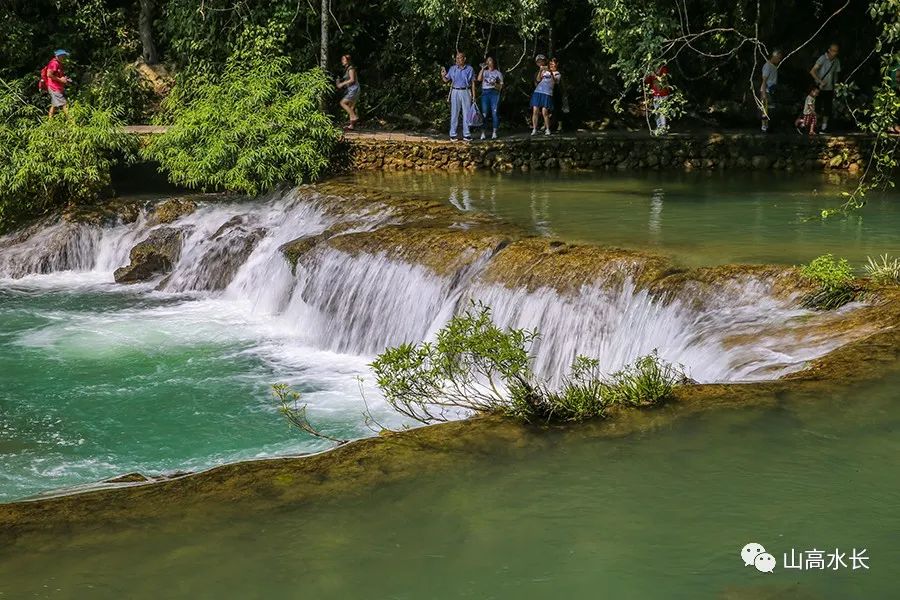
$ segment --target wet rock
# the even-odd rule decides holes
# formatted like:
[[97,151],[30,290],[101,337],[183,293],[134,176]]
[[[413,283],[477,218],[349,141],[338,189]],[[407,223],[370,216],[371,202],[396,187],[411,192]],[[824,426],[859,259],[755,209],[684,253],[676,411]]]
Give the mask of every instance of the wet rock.
[[190,200],[179,198],[173,198],[158,204],[148,218],[148,224],[152,225],[161,224],[169,224],[184,216],[193,213],[197,208],[196,203]]
[[114,484],[148,482],[153,480],[138,472],[133,472],[127,474],[104,480],[103,483]]
[[167,227],[163,227],[151,231],[148,237],[134,246],[130,253],[130,264],[116,270],[114,274],[115,281],[119,283],[131,283],[148,280],[154,276],[170,272],[180,255],[183,238],[183,230]]
[[294,270],[298,261],[302,256],[306,254],[316,246],[330,237],[330,234],[326,232],[321,234],[302,237],[291,241],[281,246],[280,250],[288,261]]
[[100,227],[123,223],[127,224],[136,221],[141,209],[138,201],[117,199],[109,199],[100,204],[80,205],[69,206],[62,213],[62,218],[67,222],[92,225]]
[[332,248],[353,255],[361,253],[376,254],[383,253],[394,259],[425,266],[438,275],[452,275],[469,266],[479,258],[489,256],[506,246],[517,232],[516,228],[502,229],[486,228],[476,225],[464,228],[415,224],[384,227],[373,231],[337,235],[327,240],[327,245]]
[[182,277],[176,282],[164,282],[166,288],[175,291],[198,290],[221,290],[227,287],[246,260],[266,234],[265,230],[261,228],[250,229],[242,224],[242,219],[235,217],[221,227],[209,240],[213,249],[205,253],[196,268],[191,271],[190,276]]
[[567,244],[542,238],[529,238],[508,244],[492,259],[482,276],[482,280],[512,288],[523,287],[531,291],[543,287],[553,288],[561,293],[572,293],[587,285],[602,281],[612,284],[622,283],[627,277],[640,286],[644,286],[668,273],[676,271],[677,267],[667,258],[659,255],[616,248],[587,245]]

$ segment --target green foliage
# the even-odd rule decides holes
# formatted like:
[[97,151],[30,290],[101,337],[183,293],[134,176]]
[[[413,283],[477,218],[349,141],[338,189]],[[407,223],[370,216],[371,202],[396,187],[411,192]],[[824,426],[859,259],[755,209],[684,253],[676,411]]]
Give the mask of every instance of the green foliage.
[[297,73],[288,57],[281,56],[262,57],[251,53],[239,53],[229,59],[221,73],[196,74],[196,79],[181,77],[165,103],[162,121],[170,123],[169,131],[153,139],[144,152],[147,157],[160,163],[172,182],[194,188],[228,190],[257,195],[284,181],[299,182],[317,178],[329,168],[332,151],[341,133],[319,107],[321,99],[332,90],[332,84],[320,69]]
[[110,184],[110,170],[118,161],[130,159],[136,150],[136,140],[121,131],[122,123],[113,112],[76,104],[71,107],[69,120],[61,114],[49,121],[43,111],[22,102],[18,94],[8,91],[0,94],[0,231],[5,231],[25,220],[62,206],[95,201]]
[[405,344],[385,350],[371,365],[378,384],[389,404],[404,415],[422,422],[446,420],[453,417],[457,411],[508,412],[511,408],[508,392],[526,406],[533,401],[536,391],[528,348],[537,337],[537,333],[524,330],[502,330],[492,322],[489,309],[482,307],[478,311],[470,310],[453,318],[437,335],[435,343]]
[[611,376],[605,396],[609,403],[630,406],[642,406],[655,404],[671,396],[675,386],[686,381],[683,369],[661,359],[655,350],[651,354],[640,357],[633,363],[616,372]]
[[576,358],[559,388],[554,390],[533,372],[530,346],[538,337],[537,332],[518,329],[501,329],[494,324],[488,308],[481,306],[454,317],[439,333],[434,343],[405,344],[386,350],[371,365],[381,389],[390,405],[404,415],[422,422],[444,421],[464,413],[473,412],[502,414],[526,421],[579,421],[604,415],[607,407],[617,404],[643,406],[659,402],[671,396],[674,386],[686,380],[681,369],[663,361],[654,353],[604,380],[597,360],[581,356]]
[[854,119],[862,129],[876,135],[872,152],[873,164],[867,166],[856,188],[851,192],[843,192],[844,201],[839,208],[824,209],[821,213],[822,218],[845,214],[865,207],[868,192],[877,189],[893,188],[895,183],[893,178],[900,163],[900,136],[890,134],[900,132],[900,85],[897,78],[900,70],[900,0],[872,0],[868,7],[869,16],[880,29],[874,40],[875,50],[881,57],[878,79],[874,88],[871,103],[858,110],[859,117],[854,113]]
[[328,440],[339,445],[344,444],[347,440],[328,435],[312,425],[307,416],[307,404],[300,404],[301,395],[285,384],[274,384],[273,389],[273,394],[278,404],[279,411],[292,426],[315,437]]
[[130,124],[144,123],[148,120],[155,98],[154,91],[147,81],[143,79],[133,65],[121,62],[112,61],[93,70],[85,83],[86,87],[74,96],[79,101],[103,110],[115,111],[123,122]]
[[[599,361],[582,356],[578,356],[571,366],[569,374],[565,379],[561,388],[558,392],[546,391],[546,403],[547,420],[577,422],[603,415],[608,404],[607,395],[607,385],[603,382],[599,367]],[[520,416],[526,420],[531,420],[529,414],[525,413]]]
[[874,283],[881,284],[896,284],[900,283],[900,258],[891,258],[886,253],[880,257],[880,262],[870,257],[867,257],[867,263],[864,267],[867,275]]
[[470,0],[463,2],[455,0],[400,0],[400,5],[405,12],[421,16],[436,24],[447,26],[461,22],[481,21],[497,25],[512,25],[523,35],[533,35],[547,27],[547,0],[510,0],[503,2],[492,0]]
[[820,288],[803,299],[803,305],[809,308],[820,310],[831,310],[844,305],[860,297],[861,292],[855,284],[853,271],[846,259],[835,260],[831,254],[826,254],[818,257],[800,269],[801,275],[811,280]]

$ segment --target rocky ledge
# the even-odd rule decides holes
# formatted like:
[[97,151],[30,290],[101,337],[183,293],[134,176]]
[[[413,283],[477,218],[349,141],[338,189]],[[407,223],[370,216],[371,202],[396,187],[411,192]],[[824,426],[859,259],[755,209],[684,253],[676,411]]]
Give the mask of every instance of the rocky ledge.
[[496,171],[578,170],[683,170],[804,171],[837,170],[852,173],[859,172],[872,150],[872,138],[862,135],[805,137],[795,134],[770,135],[750,134],[679,134],[654,138],[645,133],[622,132],[605,134],[570,134],[534,138],[517,136],[501,140],[467,143],[452,143],[444,139],[400,135],[348,136],[343,143],[342,166],[348,170],[461,170],[490,169]]

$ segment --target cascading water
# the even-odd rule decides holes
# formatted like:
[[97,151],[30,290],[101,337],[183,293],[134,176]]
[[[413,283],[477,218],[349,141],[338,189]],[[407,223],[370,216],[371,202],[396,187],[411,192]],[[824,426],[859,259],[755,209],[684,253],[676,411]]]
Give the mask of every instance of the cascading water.
[[[441,275],[413,258],[398,260],[388,246],[352,253],[323,241],[330,235],[357,234],[401,219],[387,210],[360,218],[334,198],[304,187],[264,200],[249,202],[201,202],[196,211],[162,226],[145,211],[133,223],[105,226],[52,221],[0,239],[0,302],[9,333],[0,326],[0,342],[15,347],[8,372],[37,369],[35,390],[0,389],[0,409],[7,411],[0,423],[0,498],[18,497],[42,489],[96,480],[129,470],[155,472],[202,467],[231,460],[321,448],[322,442],[296,437],[278,426],[269,386],[282,380],[300,390],[314,420],[324,430],[345,437],[367,436],[357,378],[361,375],[369,409],[385,424],[399,426],[402,421],[379,398],[366,364],[387,346],[430,339],[443,324],[474,301],[489,305],[498,324],[540,330],[541,336],[535,347],[537,370],[557,382],[578,353],[598,358],[604,370],[611,371],[656,348],[669,361],[680,363],[700,382],[776,378],[845,341],[803,330],[809,315],[775,299],[765,281],[745,280],[699,304],[685,297],[662,303],[626,277],[616,284],[585,282],[569,294],[547,287],[507,287],[485,277],[494,261],[494,249],[474,252],[463,266]],[[116,285],[112,272],[128,263],[131,249],[161,226],[183,231],[180,255],[169,272],[146,284]],[[281,247],[301,237],[315,240],[292,268]],[[108,431],[127,430],[160,455],[151,460]],[[32,436],[54,451],[45,455],[29,450]],[[94,415],[82,424],[70,414],[77,409]],[[15,449],[6,465],[2,450],[8,442]],[[184,439],[192,439],[193,447],[179,451]],[[172,422],[171,432],[160,432],[168,417]],[[71,378],[57,372],[73,364]],[[185,433],[187,421],[200,429]]]
[[[185,232],[181,256],[173,270],[156,286],[159,291],[213,297],[246,305],[255,316],[277,320],[279,327],[305,346],[348,354],[371,356],[391,345],[425,340],[453,315],[474,301],[490,306],[499,325],[540,330],[541,336],[535,347],[537,371],[557,380],[578,353],[599,358],[604,369],[613,370],[655,349],[666,359],[685,365],[695,379],[702,381],[752,380],[776,376],[796,368],[806,360],[834,348],[835,341],[818,340],[799,354],[784,352],[792,318],[801,313],[773,299],[764,283],[750,281],[732,290],[727,300],[705,309],[692,308],[679,299],[662,304],[629,281],[619,285],[585,284],[575,294],[563,295],[548,287],[530,291],[480,282],[479,273],[491,257],[483,254],[454,277],[438,276],[422,265],[392,259],[384,252],[353,255],[321,244],[305,255],[293,272],[279,248],[297,238],[320,234],[337,221],[319,203],[319,196],[294,193],[267,202],[208,204],[172,224]],[[152,229],[144,214],[133,224],[105,228],[59,222],[46,227],[20,243],[6,242],[0,256],[0,272],[7,277],[66,270],[108,273],[127,262],[129,249]],[[727,344],[730,335],[760,334],[753,345]],[[773,334],[788,329],[783,337]]]

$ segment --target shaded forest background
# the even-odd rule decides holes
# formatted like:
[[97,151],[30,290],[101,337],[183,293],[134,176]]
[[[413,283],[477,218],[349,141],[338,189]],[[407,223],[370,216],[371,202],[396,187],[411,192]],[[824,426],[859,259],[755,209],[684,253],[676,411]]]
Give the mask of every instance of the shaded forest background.
[[[685,120],[701,126],[745,126],[757,120],[753,96],[765,52],[778,47],[791,54],[779,71],[779,99],[783,113],[793,115],[803,101],[812,63],[831,41],[841,44],[842,76],[851,83],[836,110],[847,128],[851,125],[847,110],[867,105],[883,76],[882,53],[875,48],[884,26],[871,15],[872,2],[831,0],[785,2],[778,0],[654,0],[647,2],[612,0],[511,0],[505,3],[487,0],[411,0],[355,1],[331,0],[328,18],[328,70],[337,75],[340,54],[352,53],[363,88],[361,113],[367,124],[421,128],[444,127],[446,90],[438,76],[440,65],[450,65],[456,48],[465,51],[475,67],[486,55],[494,56],[508,78],[501,113],[507,125],[524,126],[532,84],[534,54],[541,53],[560,58],[571,108],[567,121],[579,126],[598,127],[639,123],[640,86],[635,84],[663,46],[674,84],[684,97]],[[6,81],[31,80],[32,100],[37,102],[37,75],[57,47],[71,51],[72,98],[119,110],[124,120],[135,123],[148,122],[160,104],[159,89],[154,90],[134,66],[137,60],[164,65],[176,80],[202,80],[206,73],[218,73],[229,57],[270,52],[288,57],[299,72],[317,65],[320,57],[322,0],[0,0],[6,18],[0,20],[0,77]],[[880,0],[889,8],[896,0]]]

